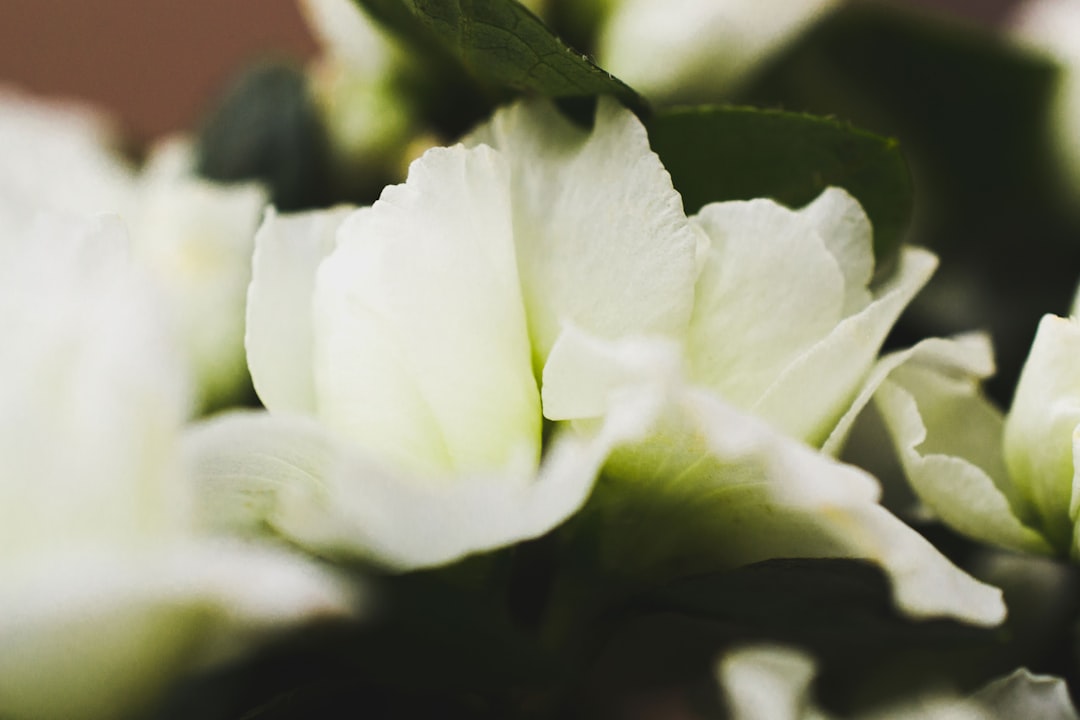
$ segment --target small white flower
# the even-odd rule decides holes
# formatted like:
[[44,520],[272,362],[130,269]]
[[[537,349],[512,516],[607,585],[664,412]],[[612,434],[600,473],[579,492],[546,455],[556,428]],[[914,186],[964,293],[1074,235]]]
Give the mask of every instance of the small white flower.
[[182,347],[194,374],[197,406],[220,404],[244,386],[245,374],[243,347],[243,305],[250,274],[251,240],[267,198],[264,190],[253,184],[224,186],[195,177],[191,150],[186,141],[176,139],[157,145],[145,169],[137,173],[114,151],[105,120],[86,109],[46,103],[8,91],[0,95],[0,227],[13,234],[31,225],[37,213],[52,212],[87,218],[103,212],[121,215],[131,235],[136,258],[152,270],[171,302],[171,312],[186,341]]
[[351,592],[333,578],[292,554],[197,536],[178,441],[190,398],[164,304],[147,276],[130,258],[122,224],[112,217],[79,224],[43,214],[23,236],[0,238],[0,320],[6,336],[0,352],[0,631],[0,703],[5,719],[120,718],[146,707],[171,679],[203,662],[231,654],[264,631],[313,617],[350,613]]

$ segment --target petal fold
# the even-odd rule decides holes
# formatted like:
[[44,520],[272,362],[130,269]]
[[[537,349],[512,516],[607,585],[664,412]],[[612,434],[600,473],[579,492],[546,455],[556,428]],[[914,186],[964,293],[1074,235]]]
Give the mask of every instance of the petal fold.
[[203,424],[188,435],[186,449],[200,486],[200,517],[205,528],[231,534],[262,536],[271,530],[321,555],[365,559],[398,571],[435,566],[541,535],[562,522],[586,501],[600,468],[615,445],[636,438],[649,421],[639,408],[629,408],[615,421],[606,422],[589,433],[572,432],[567,426],[557,432],[538,471],[526,466],[496,472],[457,476],[452,483],[433,483],[431,479],[392,469],[339,443],[308,418],[273,416],[264,413],[232,414]]
[[894,276],[878,292],[875,300],[861,311],[840,321],[830,333],[792,362],[768,389],[752,409],[754,413],[769,420],[786,433],[815,445],[823,444],[856,396],[869,372],[885,339],[905,307],[928,280],[938,263],[933,253],[917,248],[903,248]]
[[[873,477],[782,434],[761,419],[734,408],[710,391],[686,385],[671,369],[671,362],[657,363],[652,381],[642,370],[649,358],[664,358],[664,352],[641,353],[642,339],[612,343],[606,353],[598,352],[604,341],[591,339],[594,365],[606,357],[613,364],[606,376],[632,378],[626,386],[606,389],[605,396],[619,405],[609,406],[605,420],[612,423],[621,413],[618,407],[648,407],[647,417],[657,418],[640,440],[614,449],[590,509],[607,528],[604,543],[604,560],[616,573],[667,578],[731,568],[775,558],[848,558],[868,560],[882,567],[891,579],[895,603],[909,616],[919,618],[946,616],[985,625],[999,624],[1006,613],[999,591],[965,575],[919,534],[878,505],[879,488]],[[553,371],[545,379],[545,390],[562,396],[564,388],[546,386],[566,376]],[[554,352],[548,366],[559,359]]]
[[983,396],[978,383],[991,359],[989,346],[986,342],[934,340],[924,341],[910,350],[892,355],[877,370],[876,375],[893,365],[873,397],[897,448],[903,468],[914,491],[938,518],[958,531],[979,540],[1022,552],[1051,553],[1049,542],[1032,525],[1031,509],[1013,487],[1001,453],[1003,419],[999,410]]

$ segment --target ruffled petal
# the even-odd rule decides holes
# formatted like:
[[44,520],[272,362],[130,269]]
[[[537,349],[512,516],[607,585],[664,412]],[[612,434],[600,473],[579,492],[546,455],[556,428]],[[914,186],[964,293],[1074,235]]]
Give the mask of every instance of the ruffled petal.
[[204,424],[189,435],[186,450],[198,480],[200,517],[207,528],[232,534],[260,535],[271,529],[321,555],[366,559],[391,569],[406,570],[449,563],[472,553],[490,550],[542,535],[563,521],[584,503],[603,463],[614,445],[637,437],[648,424],[640,408],[629,408],[617,418],[586,434],[564,428],[557,432],[538,471],[525,465],[496,473],[459,475],[441,482],[386,467],[343,446],[308,418],[235,413]]
[[816,445],[824,442],[852,402],[871,369],[882,344],[901,313],[914,296],[926,283],[937,265],[936,256],[917,248],[904,248],[895,274],[879,291],[875,300],[859,313],[846,317],[826,336],[790,364],[751,409],[754,413],[768,420],[788,434]]
[[969,340],[960,343],[933,339],[889,358],[892,368],[873,396],[897,449],[908,480],[921,501],[944,522],[962,533],[981,541],[1025,552],[1051,553],[1051,545],[1031,524],[1031,510],[1011,486],[1000,450],[1003,424],[1001,413],[982,394],[977,383],[988,365],[992,365],[988,343]]
[[681,201],[658,157],[650,150],[646,131],[634,115],[610,98],[601,98],[591,133],[572,124],[546,102],[520,103],[497,113],[490,123],[476,130],[466,142],[488,144],[505,153],[510,162],[514,235],[533,348],[534,365],[538,375],[564,323],[568,322],[603,338],[656,333],[677,337],[684,333],[691,314],[698,248],[705,240],[686,220]]
[[[648,407],[645,417],[658,418],[640,441],[616,448],[606,466],[594,510],[603,524],[605,513],[612,513],[603,543],[605,560],[616,573],[664,578],[731,568],[775,558],[853,558],[873,561],[889,575],[898,607],[913,618],[948,616],[980,624],[999,624],[1005,612],[1000,592],[971,578],[949,562],[932,545],[878,504],[879,486],[871,476],[777,432],[764,421],[728,405],[712,392],[682,384],[668,361],[656,364],[651,378],[642,369],[652,358],[664,358],[664,352],[641,353],[645,338],[606,344],[594,338],[574,351],[576,355],[592,354],[593,367],[609,359],[609,377],[638,378],[627,385],[604,389],[610,403],[605,420],[612,423],[620,414],[619,407]],[[561,397],[566,392],[555,383],[568,375],[553,369],[560,355],[552,353],[544,389]]]
[[710,237],[710,249],[696,288],[696,299],[687,342],[692,378],[723,396],[728,402],[745,409],[752,408],[781,373],[796,358],[829,333],[843,317],[845,279],[841,268],[818,232],[813,219],[790,210],[768,199],[718,203],[705,206],[693,220]]
[[861,310],[872,301],[872,296],[868,287],[872,279],[874,269],[873,232],[869,218],[857,200],[842,188],[829,187],[811,203],[797,212],[812,223],[844,274],[844,316],[849,315]]

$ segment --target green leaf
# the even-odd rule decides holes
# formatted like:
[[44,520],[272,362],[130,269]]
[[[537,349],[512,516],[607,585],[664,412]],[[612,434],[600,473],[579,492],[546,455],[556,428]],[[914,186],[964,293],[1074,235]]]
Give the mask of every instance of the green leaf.
[[562,42],[534,15],[514,0],[356,0],[363,8],[415,50],[427,56],[428,64],[448,61],[457,65],[479,85],[496,95],[505,90],[532,93],[554,98],[581,98],[602,95],[613,95],[640,114],[646,112],[646,102],[626,85]]
[[706,107],[673,109],[656,113],[649,123],[650,140],[683,197],[686,212],[693,213],[709,202],[768,197],[795,208],[812,201],[827,186],[841,186],[860,201],[873,223],[875,251],[879,266],[892,257],[902,240],[909,221],[912,203],[912,190],[906,164],[897,140],[881,137],[834,120],[806,115],[739,107]]

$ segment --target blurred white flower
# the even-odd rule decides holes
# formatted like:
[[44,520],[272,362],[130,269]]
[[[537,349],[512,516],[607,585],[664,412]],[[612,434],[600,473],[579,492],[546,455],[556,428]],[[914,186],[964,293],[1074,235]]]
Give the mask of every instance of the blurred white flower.
[[[732,720],[827,720],[835,716],[824,711],[813,700],[811,687],[816,671],[814,660],[803,652],[783,646],[763,645],[742,648],[726,654],[718,665],[718,675]],[[1041,717],[1046,720],[1076,720],[1078,716],[1064,681],[1059,678],[1032,674],[1025,669],[1018,669],[1009,675],[993,681],[969,696],[939,692],[932,695],[907,699],[855,716],[861,720],[1017,720]]]
[[156,146],[144,170],[136,172],[115,151],[106,120],[85,108],[45,102],[3,90],[0,100],[0,227],[10,234],[30,226],[39,213],[52,212],[87,218],[99,213],[120,214],[131,233],[135,258],[149,266],[170,300],[171,313],[183,334],[182,350],[188,358],[194,374],[197,407],[222,404],[243,387],[246,376],[242,343],[244,300],[250,273],[252,239],[267,198],[261,187],[250,184],[224,186],[195,177],[191,149],[179,138]]
[[352,611],[352,590],[293,554],[197,536],[179,446],[180,428],[189,406],[185,369],[154,281],[131,258],[121,221],[105,217],[79,223],[43,214],[21,235],[0,237],[0,320],[6,335],[0,354],[0,627],[0,709],[11,720],[120,718],[145,708],[170,680],[204,662],[230,655],[266,631],[315,617],[341,616]]
[[663,2],[652,0],[609,0],[608,14],[600,32],[598,56],[601,65],[647,97],[659,102],[691,102],[714,101],[727,96],[785,46],[831,12],[842,0],[678,0]]
[[322,47],[322,53],[309,72],[312,94],[322,114],[332,149],[330,156],[339,183],[349,188],[363,178],[353,179],[354,175],[376,175],[391,171],[396,178],[403,172],[418,125],[411,101],[403,90],[400,72],[407,62],[407,53],[352,0],[299,0],[300,8]]
[[[192,437],[191,450],[202,466],[204,502],[222,529],[257,532],[269,526],[316,551],[362,555],[402,569],[436,564],[545,533],[581,507],[611,449],[620,446],[604,472],[631,492],[686,498],[694,520],[621,540],[627,568],[650,566],[660,550],[686,540],[716,568],[778,557],[854,557],[875,560],[892,576],[898,605],[914,616],[948,614],[987,624],[1002,619],[1000,594],[962,574],[923,539],[879,506],[874,479],[802,443],[838,445],[865,398],[862,390],[886,333],[936,265],[932,254],[905,249],[892,280],[874,288],[871,226],[858,204],[842,190],[829,190],[805,209],[794,212],[769,201],[713,204],[689,220],[641,124],[631,113],[605,98],[590,132],[574,126],[546,103],[522,103],[503,110],[461,146],[431,150],[413,165],[406,184],[388,188],[375,206],[280,218],[270,213],[258,236],[248,308],[247,345],[251,374],[270,415],[231,416],[209,424]],[[642,554],[635,549],[654,531],[666,539]],[[543,420],[555,421],[551,442],[541,446]]]
[[1070,187],[1075,188],[1080,182],[1080,4],[1073,0],[1027,0],[1019,5],[1011,21],[1013,34],[1020,41],[1057,63],[1060,71],[1055,95],[1049,118],[1051,135],[1055,150]]

